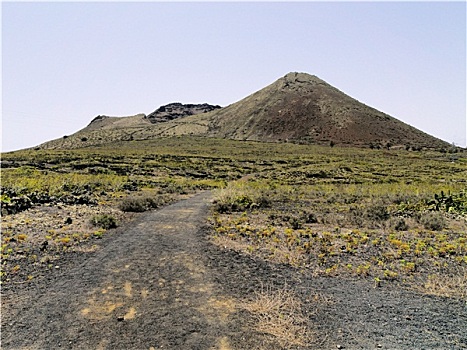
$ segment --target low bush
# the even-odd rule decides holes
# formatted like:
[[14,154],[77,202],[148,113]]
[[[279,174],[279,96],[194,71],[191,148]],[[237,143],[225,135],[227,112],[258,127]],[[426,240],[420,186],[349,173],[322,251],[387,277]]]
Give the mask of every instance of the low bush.
[[379,222],[388,220],[390,216],[386,206],[381,204],[378,204],[367,208],[365,212],[365,215],[368,220],[375,222]]
[[309,212],[304,212],[302,215],[302,217],[305,223],[309,224],[318,223],[318,219],[316,215],[316,214]]
[[99,227],[105,229],[117,228],[117,223],[116,219],[112,216],[107,214],[104,214],[100,215],[96,215],[92,217],[90,221],[93,226]]
[[270,206],[271,202],[269,198],[262,194],[258,195],[250,193],[244,194],[239,193],[235,194],[229,194],[221,194],[214,202],[214,210],[221,214],[228,213],[244,211],[248,209],[261,208],[266,208]]
[[142,212],[157,208],[163,205],[165,202],[164,198],[160,196],[141,196],[137,197],[128,197],[123,200],[119,206],[119,209],[125,212]]
[[271,206],[271,200],[267,193],[267,189],[259,188],[239,182],[230,184],[226,188],[222,189],[218,192],[214,202],[214,210],[220,213],[227,213],[244,211],[248,209],[259,208],[265,208]]
[[442,213],[440,212],[428,212],[423,214],[422,214],[420,218],[420,222],[425,228],[426,229],[436,231],[440,231],[444,229],[446,225],[446,221]]
[[390,220],[390,227],[395,229],[397,231],[405,231],[409,229],[409,226],[404,218],[399,217],[395,217]]

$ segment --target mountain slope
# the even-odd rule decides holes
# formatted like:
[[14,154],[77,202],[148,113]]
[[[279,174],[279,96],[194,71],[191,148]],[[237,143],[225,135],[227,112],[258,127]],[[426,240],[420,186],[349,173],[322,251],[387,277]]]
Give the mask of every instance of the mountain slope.
[[[335,144],[355,146],[378,147],[398,146],[420,148],[446,148],[449,144],[362,103],[347,95],[315,76],[304,73],[293,72],[286,75],[273,83],[235,103],[223,108],[207,105],[192,105],[170,104],[177,114],[174,118],[165,115],[167,109],[163,106],[147,117],[139,115],[128,121],[125,127],[125,120],[99,120],[95,123],[107,123],[105,127],[98,127],[92,123],[86,128],[66,139],[52,141],[41,146],[45,148],[72,148],[125,140],[139,140],[182,135],[193,135],[232,139],[271,142],[290,141],[302,143]],[[183,111],[179,106],[199,106],[192,110]]]
[[272,84],[257,92],[229,106],[201,116],[197,119],[189,118],[177,122],[181,124],[204,122],[207,126],[205,133],[210,136],[246,140],[269,141],[280,141],[289,140],[307,143],[323,143],[330,142],[360,146],[373,144],[388,145],[405,145],[428,147],[445,147],[446,143],[373,108],[369,107],[350,97],[317,77],[304,73],[289,73]]
[[107,130],[109,129],[142,127],[149,123],[144,114],[137,114],[137,115],[125,117],[113,117],[100,115],[94,118],[90,123],[84,130],[90,131],[99,130]]

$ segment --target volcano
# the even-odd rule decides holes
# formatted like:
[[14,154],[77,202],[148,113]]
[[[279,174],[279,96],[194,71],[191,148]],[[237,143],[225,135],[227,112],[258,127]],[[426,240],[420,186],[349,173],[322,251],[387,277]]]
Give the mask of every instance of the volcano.
[[[161,137],[188,135],[266,142],[292,142],[308,144],[326,144],[365,147],[446,148],[449,144],[376,109],[368,106],[349,96],[316,76],[305,73],[291,72],[269,85],[237,102],[222,108],[206,104],[194,105],[185,105],[177,104],[177,109],[181,106],[197,106],[196,113],[188,112],[178,113],[176,118],[158,118],[155,124],[154,113],[148,117],[143,114],[131,117],[111,118],[95,118],[89,126],[69,137],[44,144],[44,148],[77,147],[95,145],[116,141],[135,140],[144,140]],[[106,127],[96,127],[104,122]],[[77,136],[82,143],[76,141]]]

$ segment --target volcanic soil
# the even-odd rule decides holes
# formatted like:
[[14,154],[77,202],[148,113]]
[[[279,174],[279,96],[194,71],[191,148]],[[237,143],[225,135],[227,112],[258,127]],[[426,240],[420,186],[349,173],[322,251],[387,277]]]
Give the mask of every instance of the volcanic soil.
[[[314,277],[312,272],[267,262],[211,243],[207,221],[211,198],[211,192],[204,192],[158,210],[144,213],[102,238],[100,249],[85,253],[71,253],[61,259],[59,269],[54,269],[42,278],[28,282],[4,285],[2,289],[2,349],[282,349],[467,349],[467,309],[465,301],[429,296],[387,285],[376,289],[372,280],[331,277]],[[298,306],[295,310],[302,332],[294,334],[301,339],[284,340],[282,332],[288,329],[278,321],[258,316],[250,304],[278,293],[295,297]],[[269,328],[261,327],[270,322]]]

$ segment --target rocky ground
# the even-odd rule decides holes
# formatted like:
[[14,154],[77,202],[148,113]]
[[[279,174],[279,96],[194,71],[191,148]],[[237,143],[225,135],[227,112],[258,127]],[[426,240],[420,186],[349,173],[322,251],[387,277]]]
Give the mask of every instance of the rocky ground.
[[[467,310],[465,301],[453,298],[434,297],[402,289],[390,284],[375,288],[374,280],[336,277],[316,277],[312,272],[272,263],[211,243],[210,228],[206,225],[211,196],[208,191],[158,210],[120,217],[118,213],[110,211],[121,223],[119,227],[70,246],[60,244],[59,262],[29,263],[31,270],[25,273],[34,278],[14,277],[2,286],[2,348],[7,349],[160,349],[463,349],[467,348]],[[96,213],[86,212],[92,208],[64,208],[37,208],[27,216],[17,216],[13,219],[21,223],[28,240],[34,241],[37,228],[58,231],[57,239],[64,238],[61,232],[93,229],[85,218]],[[2,224],[13,227],[9,219]]]

